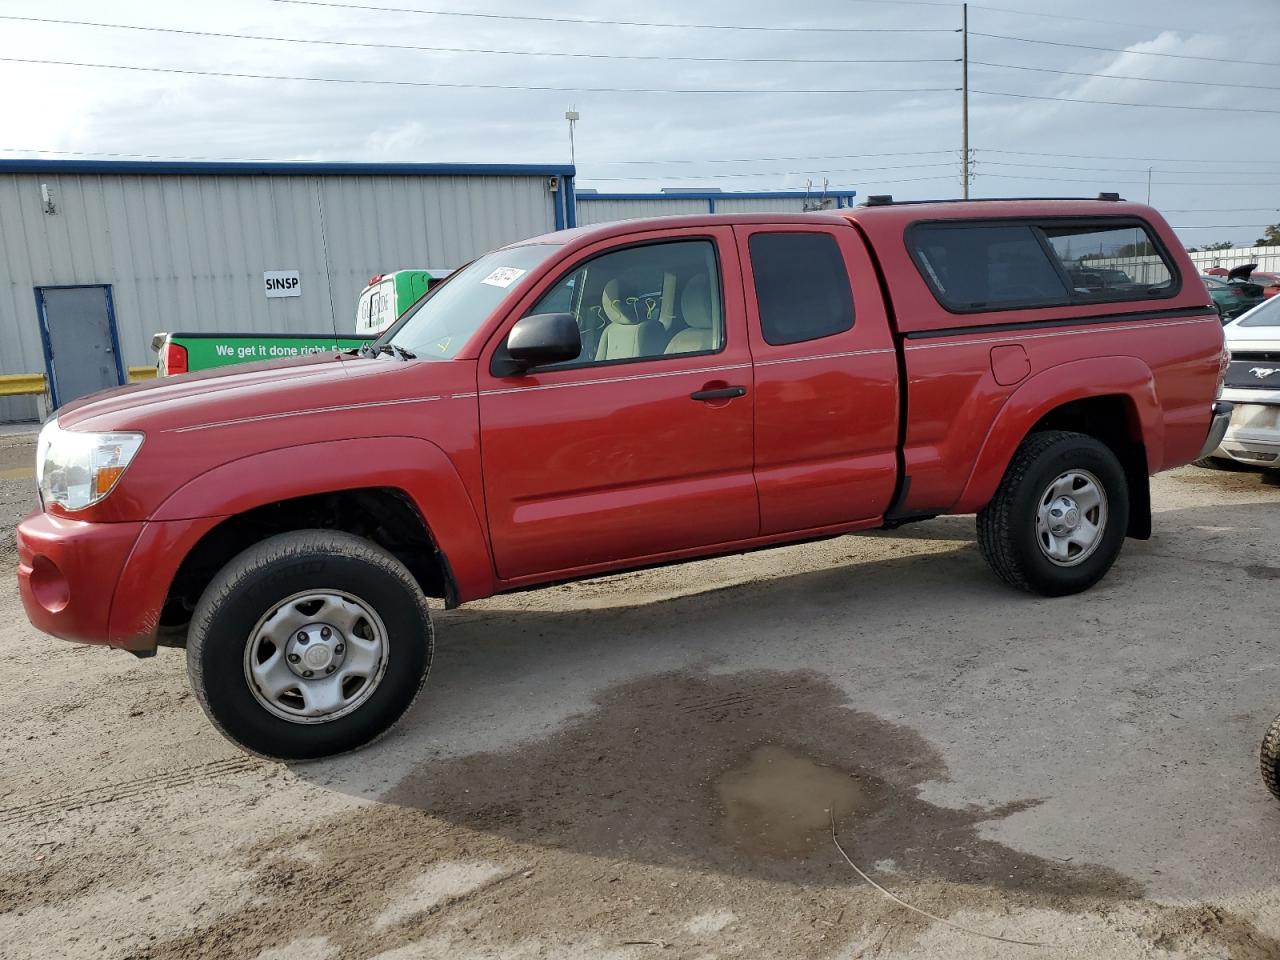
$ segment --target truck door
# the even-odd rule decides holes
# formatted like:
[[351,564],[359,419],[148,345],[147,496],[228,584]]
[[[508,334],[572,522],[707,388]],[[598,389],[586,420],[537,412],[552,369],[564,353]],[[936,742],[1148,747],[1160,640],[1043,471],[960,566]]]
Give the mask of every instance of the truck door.
[[755,376],[755,473],[760,501],[762,534],[808,529],[880,517],[888,510],[897,479],[898,380],[896,354],[883,298],[865,245],[852,228],[823,225],[787,224],[735,226],[747,297],[748,324]]
[[731,229],[720,227],[653,232],[642,242],[605,241],[585,251],[551,283],[536,291],[518,316],[569,311],[578,322],[585,348],[578,359],[513,376],[494,375],[493,359],[516,316],[509,317],[501,334],[482,351],[478,376],[484,486],[495,563],[500,579],[511,580],[631,560],[642,561],[756,536],[759,522],[752,466],[752,380],[742,292]]

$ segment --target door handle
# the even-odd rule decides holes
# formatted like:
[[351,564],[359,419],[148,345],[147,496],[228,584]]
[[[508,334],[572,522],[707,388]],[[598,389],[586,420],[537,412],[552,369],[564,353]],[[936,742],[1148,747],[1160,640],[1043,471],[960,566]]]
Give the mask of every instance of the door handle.
[[739,385],[720,388],[698,390],[691,394],[691,399],[698,401],[712,401],[736,398],[745,396],[748,390],[743,386]]

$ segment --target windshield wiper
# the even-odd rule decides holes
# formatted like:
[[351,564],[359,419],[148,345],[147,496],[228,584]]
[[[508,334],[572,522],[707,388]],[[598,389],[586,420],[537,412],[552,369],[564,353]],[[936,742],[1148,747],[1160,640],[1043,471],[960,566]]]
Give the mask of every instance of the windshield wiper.
[[397,357],[398,359],[406,361],[416,359],[416,354],[394,343],[383,343],[376,346],[377,354],[390,354]]

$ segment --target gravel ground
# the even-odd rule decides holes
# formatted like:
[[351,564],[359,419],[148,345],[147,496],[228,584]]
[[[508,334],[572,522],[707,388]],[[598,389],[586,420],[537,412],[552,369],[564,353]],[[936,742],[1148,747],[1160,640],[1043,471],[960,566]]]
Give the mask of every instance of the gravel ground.
[[[973,544],[972,518],[943,518],[911,528],[619,576],[491,600],[439,615],[437,662],[425,696],[395,732],[368,750],[330,762],[284,766],[242,756],[209,727],[187,690],[182,651],[164,650],[149,661],[38,636],[24,620],[11,573],[0,584],[0,724],[0,957],[302,960],[694,958],[1280,957],[1280,810],[1257,778],[1256,745],[1280,703],[1276,627],[1280,619],[1280,483],[1263,475],[1186,469],[1156,480],[1156,538],[1130,543],[1106,582],[1082,597],[1043,601],[1009,592],[988,574]],[[13,569],[11,525],[31,504],[30,440],[0,437],[0,562]],[[832,842],[832,818],[843,850],[873,880],[942,921],[911,913],[865,884]]]

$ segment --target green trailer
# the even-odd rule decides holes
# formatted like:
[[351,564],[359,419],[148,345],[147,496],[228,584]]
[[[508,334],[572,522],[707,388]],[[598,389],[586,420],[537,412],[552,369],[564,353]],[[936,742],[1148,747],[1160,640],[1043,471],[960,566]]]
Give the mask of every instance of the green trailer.
[[357,304],[356,327],[357,333],[368,335],[379,335],[386,330],[437,283],[453,271],[442,269],[405,269],[373,276],[362,292]]
[[374,340],[451,271],[443,269],[407,269],[374,276],[362,292],[357,304],[355,334],[286,334],[161,332],[153,336],[152,347],[158,353],[157,375],[161,377],[242,363],[356,349]]
[[157,374],[161,377],[243,363],[357,349],[376,338],[361,335],[305,334],[201,333],[161,332],[153,337],[152,346],[158,353]]

